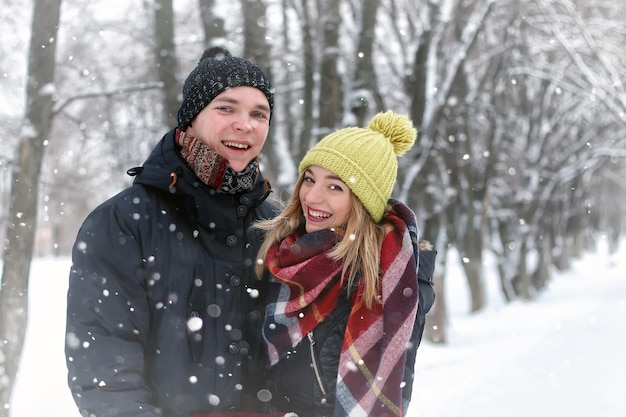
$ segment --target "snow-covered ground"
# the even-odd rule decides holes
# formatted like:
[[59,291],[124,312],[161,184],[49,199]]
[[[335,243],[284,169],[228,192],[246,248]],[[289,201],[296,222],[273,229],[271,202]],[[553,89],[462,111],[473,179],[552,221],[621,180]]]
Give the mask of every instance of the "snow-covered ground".
[[[505,304],[499,294],[493,267],[488,261],[485,267],[490,305],[480,314],[469,315],[467,291],[457,263],[453,258],[446,281],[450,319],[447,345],[439,346],[424,342],[419,350],[413,398],[407,417],[626,417],[626,243],[616,255],[608,256],[604,245],[600,244],[598,250],[575,262],[570,271],[556,275],[547,290],[534,302]],[[46,258],[34,260],[31,277],[29,323],[19,377],[14,391],[11,417],[27,417],[50,416],[79,417],[66,384],[66,372],[63,352],[64,342],[65,296],[70,261],[66,258],[58,259]]]

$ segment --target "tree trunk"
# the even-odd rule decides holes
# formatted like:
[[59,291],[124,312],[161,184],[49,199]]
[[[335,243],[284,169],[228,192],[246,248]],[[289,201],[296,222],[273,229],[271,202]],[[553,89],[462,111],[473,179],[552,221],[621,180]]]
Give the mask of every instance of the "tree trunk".
[[[299,114],[296,110],[298,107],[294,105],[301,96],[296,91],[291,88],[281,89],[281,99],[278,105],[282,116],[280,119],[284,127],[282,131],[286,138],[290,138],[289,142],[287,145],[289,154],[293,156],[293,160],[300,161],[300,155],[297,151],[300,147],[299,139],[297,129]],[[290,41],[290,31],[296,29],[291,27],[292,22],[299,26],[297,21],[295,22],[289,19],[290,5],[291,1],[287,0],[281,0],[282,10],[282,20],[285,22],[281,30],[282,41],[285,54],[290,56],[295,55],[297,46],[292,45]],[[301,74],[298,72],[287,70],[280,84],[290,86],[294,85],[294,82],[299,82]],[[282,160],[289,159],[282,156]],[[280,81],[273,81],[277,83]]]
[[519,261],[517,267],[517,275],[514,284],[517,291],[516,291],[520,298],[526,301],[530,301],[533,295],[531,277],[527,268],[528,256],[528,248],[525,240],[521,245],[519,253]]
[[296,161],[301,161],[307,151],[313,144],[314,136],[312,135],[314,124],[314,98],[315,77],[316,71],[314,47],[314,37],[312,33],[312,25],[308,7],[306,0],[302,0],[302,18],[303,22],[301,31],[303,40],[303,89],[302,93],[303,107],[303,111],[302,130],[300,135],[298,152]]
[[270,48],[267,42],[267,25],[266,6],[263,0],[245,0],[241,2],[244,22],[243,24],[244,36],[244,51],[243,56],[258,65],[268,76],[271,80]]
[[162,89],[164,96],[163,109],[164,121],[169,128],[177,125],[177,114],[180,104],[178,98],[180,87],[176,78],[177,64],[174,41],[174,17],[172,0],[157,0],[155,6],[155,36],[156,40],[155,55],[159,79],[163,85]]
[[213,45],[216,39],[225,38],[226,34],[223,19],[215,15],[213,9],[215,5],[215,0],[199,0],[199,4],[200,8],[202,25],[204,33],[205,43],[206,47]]
[[38,190],[39,179],[46,141],[50,130],[52,105],[55,97],[54,84],[56,41],[60,15],[61,0],[36,0],[34,4],[29,55],[25,121],[20,134],[18,157],[13,169],[9,217],[6,233],[2,279],[0,287],[0,356],[0,417],[8,417],[10,412],[10,399],[17,372],[25,336],[28,317],[28,286],[31,260],[33,255],[34,237],[37,224]]
[[411,118],[420,131],[423,129],[424,118],[426,109],[426,88],[428,73],[427,69],[428,61],[432,39],[432,31],[426,28],[421,36],[414,55],[412,72],[404,79],[406,92],[407,90],[410,103],[410,114]]
[[433,277],[435,294],[435,302],[431,310],[427,315],[424,333],[424,338],[435,344],[445,344],[447,341],[446,337],[447,331],[447,315],[445,289],[445,269],[447,253],[447,249],[445,245],[441,245],[437,247],[438,251],[435,272]]
[[475,153],[481,139],[472,134],[470,123],[470,105],[465,101],[469,94],[468,74],[465,69],[465,62],[461,62],[453,83],[450,89],[451,97],[455,97],[457,103],[453,106],[446,106],[447,119],[441,128],[445,133],[444,137],[455,138],[449,147],[449,151],[445,153],[452,188],[457,190],[457,200],[453,205],[456,242],[462,259],[462,265],[468,284],[471,300],[471,312],[476,312],[482,309],[486,304],[483,273],[483,253],[484,243],[483,234],[485,218],[485,193],[487,180],[486,176],[487,170],[480,169],[478,164],[469,163],[458,155],[471,155],[470,160],[477,160],[481,157]]
[[[243,16],[244,44],[244,49],[243,56],[260,67],[272,82],[275,90],[276,88],[276,83],[273,79],[270,62],[270,46],[267,41],[267,26],[266,5],[263,0],[243,0],[241,3]],[[271,128],[262,153],[266,160],[263,164],[263,172],[265,177],[269,179],[277,178],[279,173],[276,167],[280,167],[281,163],[281,156],[276,155],[273,136],[275,134]],[[272,118],[278,113],[275,106]],[[274,104],[276,107],[276,99]]]
[[323,33],[322,56],[320,76],[321,82],[320,86],[319,107],[319,122],[320,130],[318,139],[333,131],[341,119],[341,82],[338,70],[340,4],[340,0],[328,0],[323,2],[323,7],[319,14],[323,24]]
[[378,91],[373,62],[373,49],[375,37],[376,17],[377,11],[380,1],[378,0],[371,0],[362,3],[362,9],[361,22],[358,41],[358,45],[355,58],[355,72],[350,101],[350,109],[354,116],[356,126],[365,127],[369,111],[373,106],[374,112],[382,110],[383,104]]
[[[424,333],[424,337],[432,343],[441,344],[446,344],[447,324],[448,319],[447,315],[445,285],[444,279],[446,274],[448,245],[447,234],[447,227],[448,221],[446,216],[446,212],[438,212],[434,207],[437,201],[433,198],[429,198],[424,202],[425,206],[424,210],[427,214],[425,219],[418,218],[418,222],[420,221],[424,224],[420,231],[420,238],[432,242],[437,252],[434,275],[433,277],[435,296],[435,302],[431,310],[427,315]],[[417,192],[411,194],[410,198],[412,205],[418,205],[420,197]],[[419,176],[418,182],[426,181],[425,176]]]
[[550,252],[549,248],[546,243],[546,240],[542,240],[539,244],[538,251],[538,260],[537,265],[532,275],[532,283],[534,288],[539,291],[543,290],[546,287],[550,277],[549,264],[550,266]]
[[470,291],[471,312],[474,313],[479,311],[486,305],[485,290],[483,280],[482,256],[478,256],[477,254],[473,254],[471,258],[468,258],[469,262],[462,261],[463,269],[468,283],[468,287]]

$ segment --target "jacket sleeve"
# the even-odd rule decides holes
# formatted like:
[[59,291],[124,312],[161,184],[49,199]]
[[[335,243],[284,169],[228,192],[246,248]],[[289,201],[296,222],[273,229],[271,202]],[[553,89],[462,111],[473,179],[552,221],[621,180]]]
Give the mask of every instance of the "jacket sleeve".
[[115,415],[119,417],[155,417],[160,414],[152,402],[152,394],[144,374],[144,361],[149,323],[149,314],[141,254],[137,240],[116,213],[114,206],[106,206],[93,211],[82,225],[73,248],[67,300],[66,342],[65,348],[68,371],[68,383],[75,401],[82,415],[97,416]]
[[403,415],[406,415],[407,409],[411,398],[413,387],[415,362],[417,350],[420,344],[425,326],[425,319],[426,315],[434,303],[435,297],[433,282],[435,263],[437,252],[434,250],[419,250],[418,280],[419,294],[419,300],[416,320],[411,338],[411,343],[407,350],[405,365],[403,395]]
[[418,280],[419,288],[419,296],[418,315],[426,316],[434,304],[435,298],[433,279],[437,252],[434,250],[420,250],[419,255]]

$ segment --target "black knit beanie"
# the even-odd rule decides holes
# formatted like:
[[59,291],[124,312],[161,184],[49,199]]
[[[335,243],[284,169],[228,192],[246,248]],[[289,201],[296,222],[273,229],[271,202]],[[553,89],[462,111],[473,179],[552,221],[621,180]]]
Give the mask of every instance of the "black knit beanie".
[[184,130],[191,125],[192,120],[218,95],[228,89],[241,86],[247,86],[257,88],[266,95],[270,108],[270,119],[273,108],[273,88],[270,81],[263,71],[255,64],[245,59],[232,56],[229,51],[221,47],[212,47],[205,50],[195,69],[189,75],[185,81],[183,88],[183,101],[178,113],[178,128]]

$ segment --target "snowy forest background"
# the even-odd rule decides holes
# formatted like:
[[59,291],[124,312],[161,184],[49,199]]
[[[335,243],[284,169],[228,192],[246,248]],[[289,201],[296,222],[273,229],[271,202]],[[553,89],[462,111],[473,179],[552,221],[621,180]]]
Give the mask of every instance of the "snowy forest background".
[[437,302],[430,315],[425,338],[433,343],[446,343],[446,299],[443,282],[449,250],[459,257],[468,287],[470,311],[477,312],[485,307],[484,255],[494,257],[504,299],[532,301],[549,284],[552,272],[566,270],[577,257],[594,247],[599,236],[606,236],[610,250],[615,250],[626,229],[626,27],[626,3],[612,0],[233,0],[227,3],[209,0],[1,0],[0,73],[0,237],[3,243],[0,315],[0,404],[6,404],[16,372],[27,321],[28,276],[32,257],[67,256],[79,225],[93,207],[131,182],[124,171],[143,162],[153,145],[175,122],[182,82],[207,46],[219,44],[265,68],[276,88],[276,105],[269,139],[262,155],[263,171],[283,200],[295,179],[295,167],[308,147],[329,132],[347,125],[365,125],[374,113],[388,109],[408,114],[420,131],[417,146],[402,159],[394,196],[407,202],[417,213],[422,236],[432,241],[439,252],[436,278]]

